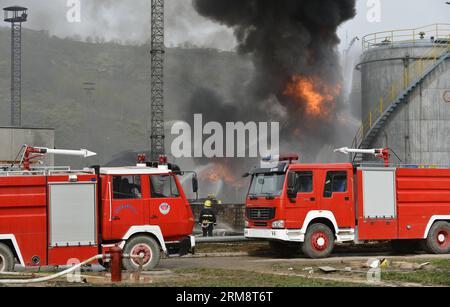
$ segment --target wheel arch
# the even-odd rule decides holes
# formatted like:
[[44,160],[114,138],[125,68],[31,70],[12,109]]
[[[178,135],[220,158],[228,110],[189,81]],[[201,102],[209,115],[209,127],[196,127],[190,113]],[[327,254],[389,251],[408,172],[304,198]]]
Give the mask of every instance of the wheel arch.
[[120,245],[121,248],[124,248],[126,242],[133,238],[140,236],[145,236],[150,237],[156,241],[159,245],[162,251],[165,253],[167,252],[167,248],[161,230],[159,226],[135,226],[130,228],[126,234],[122,239],[122,243]]
[[331,211],[312,211],[308,213],[306,217],[302,228],[302,232],[305,233],[307,232],[308,228],[315,224],[321,223],[328,226],[331,230],[335,236],[338,232],[338,227],[337,222],[334,215]]
[[423,239],[426,239],[428,236],[430,231],[434,224],[435,224],[438,222],[445,222],[450,223],[450,215],[442,215],[438,216],[435,216],[431,217],[426,227]]
[[2,243],[9,247],[14,256],[18,261],[21,266],[25,266],[25,264],[18,244],[16,239],[14,235],[11,234],[3,235],[0,234],[0,243]]

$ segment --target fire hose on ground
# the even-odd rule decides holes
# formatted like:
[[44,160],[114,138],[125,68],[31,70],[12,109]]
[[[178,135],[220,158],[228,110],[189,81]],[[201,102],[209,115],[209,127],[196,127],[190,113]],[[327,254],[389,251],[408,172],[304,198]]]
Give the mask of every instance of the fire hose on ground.
[[135,258],[139,260],[140,266],[139,270],[142,270],[142,259],[143,259],[142,255],[137,256],[127,255],[123,255],[121,249],[117,247],[111,249],[110,253],[103,255],[104,254],[97,255],[88,259],[61,272],[48,276],[30,279],[0,279],[0,284],[33,284],[47,282],[54,280],[72,273],[84,266],[85,266],[95,261],[102,260],[110,259],[111,263],[111,282],[115,283],[122,281],[122,258]]

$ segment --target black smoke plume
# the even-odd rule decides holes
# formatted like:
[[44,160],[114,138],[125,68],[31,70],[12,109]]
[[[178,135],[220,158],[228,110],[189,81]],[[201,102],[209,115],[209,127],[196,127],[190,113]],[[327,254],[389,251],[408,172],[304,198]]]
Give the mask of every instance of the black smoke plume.
[[[335,97],[328,116],[318,117],[310,116],[306,110],[305,103],[286,94],[286,87],[295,75],[309,78],[314,81],[319,80],[325,84],[336,87],[342,82],[337,47],[340,41],[336,33],[339,25],[355,16],[355,0],[193,0],[193,5],[198,13],[219,23],[233,28],[238,44],[238,53],[250,55],[256,68],[250,87],[253,103],[264,101],[272,97],[285,108],[287,115],[284,137],[306,141],[306,135],[320,138],[322,142],[326,142],[334,137],[332,133],[335,129],[336,115],[342,106],[339,95]],[[318,91],[324,90],[318,87]]]

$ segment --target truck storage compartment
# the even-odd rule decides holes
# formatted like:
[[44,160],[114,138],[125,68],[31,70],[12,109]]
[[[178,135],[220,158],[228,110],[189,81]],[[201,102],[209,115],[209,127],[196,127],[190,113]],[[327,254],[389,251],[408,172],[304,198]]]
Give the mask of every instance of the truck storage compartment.
[[388,240],[397,239],[398,233],[396,187],[396,170],[389,168],[364,168],[359,170],[360,193],[359,202],[359,225],[358,232],[360,240]]
[[96,183],[51,183],[49,186],[49,215],[50,247],[85,246],[96,245],[97,241],[96,230],[97,219],[96,218]]
[[364,219],[394,219],[397,215],[396,204],[395,181],[395,169],[388,169],[380,168],[378,169],[369,169],[363,170],[363,197]]

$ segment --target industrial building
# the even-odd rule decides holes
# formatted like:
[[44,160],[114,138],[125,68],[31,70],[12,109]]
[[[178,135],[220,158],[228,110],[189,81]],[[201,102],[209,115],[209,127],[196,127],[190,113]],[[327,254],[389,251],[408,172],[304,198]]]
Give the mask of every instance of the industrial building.
[[373,148],[390,147],[398,156],[394,162],[419,166],[450,165],[450,144],[448,135],[450,134],[450,24],[437,24],[417,29],[384,32],[367,35],[363,39],[363,52],[360,62],[356,68],[361,75],[361,85],[362,125],[354,140],[354,145],[363,148]]

